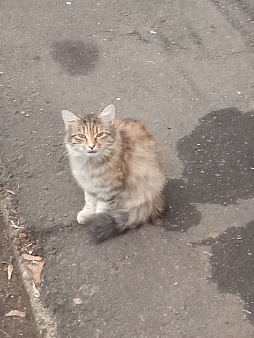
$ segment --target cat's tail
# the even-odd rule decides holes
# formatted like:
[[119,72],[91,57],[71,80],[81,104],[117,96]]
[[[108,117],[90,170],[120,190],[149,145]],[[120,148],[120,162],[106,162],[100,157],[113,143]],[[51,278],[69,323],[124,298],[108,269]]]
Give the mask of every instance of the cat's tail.
[[99,243],[116,236],[125,231],[129,227],[128,222],[128,213],[124,212],[111,212],[109,213],[99,213],[94,215],[89,219],[85,222],[84,226],[86,227],[88,233],[92,239],[95,243]]
[[143,223],[149,221],[153,222],[164,210],[164,200],[161,195],[154,201],[145,203],[138,206],[127,211],[121,211],[115,210],[108,213],[102,213],[96,214],[86,221],[84,225],[86,227],[87,231],[92,238],[94,242],[99,243],[116,236],[120,234],[129,228],[134,228]]

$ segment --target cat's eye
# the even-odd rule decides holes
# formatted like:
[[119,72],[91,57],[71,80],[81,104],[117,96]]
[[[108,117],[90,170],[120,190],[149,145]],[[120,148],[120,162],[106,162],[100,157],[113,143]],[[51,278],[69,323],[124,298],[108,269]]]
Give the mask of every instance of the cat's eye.
[[96,134],[96,138],[100,138],[105,136],[108,134],[104,132],[101,132]]
[[77,134],[75,135],[72,136],[78,141],[81,141],[86,139],[86,136],[83,134]]

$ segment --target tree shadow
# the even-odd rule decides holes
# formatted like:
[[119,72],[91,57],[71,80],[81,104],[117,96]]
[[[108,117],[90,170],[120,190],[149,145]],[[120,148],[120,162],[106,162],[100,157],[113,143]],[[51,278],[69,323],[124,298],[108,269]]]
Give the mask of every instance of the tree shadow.
[[211,281],[216,282],[220,291],[226,293],[231,293],[239,295],[243,300],[245,304],[246,315],[247,315],[252,324],[254,324],[254,285],[253,281],[254,265],[254,220],[243,227],[232,227],[228,229],[216,238],[209,238],[195,244],[200,245],[210,245],[212,250],[210,260],[212,271]]
[[[225,205],[237,203],[237,199],[248,199],[254,197],[254,112],[243,113],[234,107],[212,112],[199,120],[200,124],[188,135],[179,141],[177,146],[178,154],[184,165],[182,179],[170,180],[166,188],[166,193],[169,199],[170,207],[166,217],[165,225],[167,229],[186,231],[191,227],[200,223],[201,216],[196,207],[196,203],[207,203]],[[216,238],[209,238],[195,244],[211,246],[212,254],[210,260],[212,271],[211,281],[216,282],[220,291],[239,295],[244,300],[246,314],[254,325],[254,290],[253,277],[254,255],[253,249],[254,245],[254,220],[243,227],[231,227]]]
[[191,133],[180,140],[177,145],[178,154],[184,165],[182,179],[170,180],[166,187],[166,195],[169,201],[170,207],[165,218],[165,225],[167,229],[186,231],[191,227],[199,224],[201,217],[195,206],[196,203],[207,203],[224,205],[233,204],[240,198],[247,199],[254,197],[254,112],[241,113],[237,108],[228,108],[209,113],[198,121],[199,123]]

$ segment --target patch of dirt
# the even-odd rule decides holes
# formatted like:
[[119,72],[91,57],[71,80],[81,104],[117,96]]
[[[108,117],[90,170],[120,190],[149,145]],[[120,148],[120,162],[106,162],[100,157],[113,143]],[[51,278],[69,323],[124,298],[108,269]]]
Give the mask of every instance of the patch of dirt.
[[[8,264],[2,263],[5,262],[9,263],[13,255],[10,240],[0,211],[0,262],[0,338],[16,338],[20,337],[29,338],[37,338],[34,321],[27,295],[22,283],[17,264],[14,258],[12,259],[13,269],[10,281],[8,281]],[[18,310],[26,313],[26,317],[13,316],[9,317],[4,316],[12,310]]]

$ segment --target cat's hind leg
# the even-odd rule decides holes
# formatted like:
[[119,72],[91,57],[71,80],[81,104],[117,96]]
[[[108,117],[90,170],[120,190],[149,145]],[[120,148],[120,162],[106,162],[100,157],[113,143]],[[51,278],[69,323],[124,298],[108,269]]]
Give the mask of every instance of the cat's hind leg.
[[85,202],[86,202],[85,206],[77,215],[77,220],[79,224],[82,224],[92,215],[96,213],[97,200],[96,196],[93,195],[85,191]]

